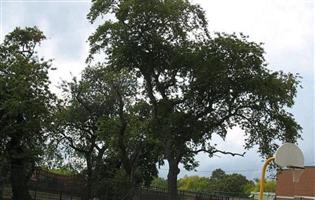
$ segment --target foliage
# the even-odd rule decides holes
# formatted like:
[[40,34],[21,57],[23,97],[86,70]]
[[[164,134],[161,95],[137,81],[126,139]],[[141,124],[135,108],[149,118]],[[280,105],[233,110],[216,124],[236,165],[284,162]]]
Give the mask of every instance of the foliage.
[[156,166],[157,158],[159,154],[155,152],[156,148],[150,136],[150,131],[148,123],[147,103],[136,99],[136,83],[134,74],[123,71],[116,71],[111,68],[101,65],[90,66],[83,71],[81,81],[74,79],[72,82],[64,83],[63,88],[67,97],[60,107],[56,117],[59,127],[59,137],[64,143],[64,147],[73,153],[72,157],[80,157],[84,159],[85,168],[84,173],[87,179],[87,198],[91,198],[91,194],[99,192],[91,190],[102,190],[104,185],[99,184],[103,178],[115,178],[124,179],[136,185],[142,184],[147,185],[157,173]]
[[205,192],[210,191],[209,189],[210,183],[209,179],[205,177],[193,176],[186,176],[178,180],[178,189],[180,190],[198,192]]
[[59,167],[53,168],[51,168],[47,166],[41,166],[41,169],[43,169],[55,174],[62,175],[66,176],[79,174],[80,173],[76,170],[70,165],[64,165]]
[[[221,169],[217,169],[212,172],[211,177],[189,176],[185,176],[178,180],[178,189],[182,191],[203,192],[208,193],[212,193],[217,192],[228,195],[235,196],[248,197],[254,190],[256,186],[254,182],[248,179],[244,176],[240,174],[227,174]],[[151,186],[154,187],[166,189],[167,187],[167,182],[164,178],[157,177],[152,181]]]
[[[277,186],[276,182],[277,183],[275,180],[265,180],[265,186],[264,191],[267,192],[275,192],[276,190],[276,184]],[[260,188],[260,180],[258,179],[254,180],[256,181],[254,189],[255,192],[259,192]]]
[[244,185],[244,192],[243,190],[244,195],[248,196],[252,195],[251,194],[255,189],[255,183],[252,181],[248,182],[248,183]]
[[197,5],[192,4],[187,0],[166,1],[155,0],[149,1],[127,0],[93,0],[88,18],[92,23],[97,19],[109,14],[115,14],[116,20],[104,20],[89,38],[90,46],[90,55],[88,61],[92,61],[94,55],[100,53],[106,55],[106,61],[111,67],[137,73],[144,83],[139,91],[143,91],[146,101],[152,106],[152,130],[156,139],[163,147],[163,158],[167,160],[169,165],[168,183],[171,196],[176,198],[177,178],[179,171],[178,164],[183,163],[186,169],[192,169],[198,165],[193,156],[200,152],[207,152],[211,158],[216,153],[242,156],[242,153],[228,152],[218,149],[211,139],[215,133],[224,139],[231,128],[238,126],[244,130],[246,135],[245,145],[246,150],[258,144],[258,151],[266,157],[272,154],[278,147],[276,141],[296,142],[301,128],[290,113],[285,109],[293,105],[299,83],[297,74],[270,71],[267,67],[264,57],[264,51],[262,45],[248,40],[247,36],[241,35],[220,33],[210,36],[203,10]]
[[[35,165],[40,163],[51,129],[52,121],[52,113],[54,110],[54,104],[55,96],[50,92],[49,87],[50,82],[48,76],[48,72],[51,68],[51,60],[46,61],[37,57],[35,49],[45,37],[42,32],[35,27],[28,27],[23,29],[17,28],[6,36],[3,43],[0,46],[0,154],[10,166],[11,182],[13,189],[13,199],[18,199],[22,197],[25,199],[30,199],[27,189],[26,183]],[[25,187],[25,190],[19,190],[18,187]]]
[[51,67],[50,61],[45,61],[36,57],[35,47],[46,37],[36,27],[34,28],[27,28],[23,29],[17,28],[14,31],[7,35],[0,49],[1,66],[0,70],[0,87],[1,99],[0,103],[1,147],[1,151],[2,155],[8,156],[10,145],[18,145],[11,148],[20,148],[24,153],[14,151],[10,152],[10,156],[15,157],[24,157],[30,161],[37,160],[42,151],[41,145],[45,145],[45,140],[47,136],[47,129],[51,121],[50,114],[53,109],[53,101],[55,97],[50,93],[49,88],[50,82],[48,76],[48,71]]
[[178,180],[178,187],[181,190],[199,192],[206,192],[210,193],[215,192],[219,192],[227,194],[234,196],[249,196],[255,186],[253,182],[249,180],[244,176],[240,174],[226,174],[222,169],[217,169],[212,172],[211,177],[207,178],[206,177],[192,176],[186,176]]
[[[177,181],[179,170],[178,166],[181,162],[188,171],[199,165],[194,156],[200,152],[207,152],[210,158],[219,153],[235,156],[244,156],[243,152],[232,152],[219,149],[212,139],[215,134],[224,139],[232,127],[240,127],[245,133],[244,148],[249,149],[256,145],[260,154],[265,157],[272,155],[278,146],[278,142],[297,142],[301,128],[287,109],[293,106],[299,83],[299,77],[293,74],[269,70],[264,58],[264,50],[261,44],[249,41],[248,36],[222,33],[210,34],[204,12],[199,5],[192,4],[189,0],[93,0],[88,18],[92,24],[99,18],[104,20],[89,38],[90,54],[87,60],[90,65],[96,54],[103,54],[106,58],[103,63],[88,66],[82,73],[82,78],[63,83],[64,97],[56,107],[56,99],[49,89],[48,73],[51,69],[51,62],[37,57],[36,48],[45,37],[41,31],[36,28],[17,28],[6,36],[4,41],[0,46],[0,151],[1,171],[9,170],[13,188],[13,199],[30,199],[27,189],[27,182],[35,165],[50,165],[56,160],[57,165],[71,164],[70,168],[52,168],[59,173],[69,173],[68,169],[79,170],[86,178],[86,199],[91,199],[93,195],[102,192],[109,178],[118,178],[134,187],[149,184],[165,186],[164,179],[153,179],[157,174],[156,164],[163,164],[164,160],[168,160],[169,170],[167,184],[171,199],[177,199],[177,188],[196,191],[223,191],[247,194],[254,184],[238,173],[229,175],[222,170],[215,170],[210,178],[196,177],[186,177]],[[104,15],[114,15],[116,20],[108,20]],[[131,200],[134,191],[126,185]],[[271,182],[266,184],[272,191],[275,183]],[[55,160],[51,162],[45,162],[53,156]],[[73,160],[81,162],[77,165],[72,164]]]
[[[115,76],[108,71],[100,69],[99,66],[86,68],[82,74],[82,78],[79,82],[75,77],[72,82],[64,82],[62,86],[64,91],[65,97],[56,114],[56,121],[58,129],[58,133],[56,141],[61,141],[65,150],[71,158],[78,158],[83,160],[82,173],[86,178],[87,183],[86,190],[86,199],[92,198],[92,194],[96,192],[93,188],[97,188],[98,182],[104,176],[109,178],[114,176],[115,171],[119,169],[119,164],[117,158],[117,153],[110,149],[108,144],[113,136],[113,132],[117,123],[115,119],[108,117],[115,114],[116,101],[111,82],[115,80]],[[106,124],[111,124],[111,128],[107,127]]]
[[240,174],[232,173],[234,174],[226,174],[223,170],[219,169],[217,169],[212,172],[212,176],[210,178],[210,188],[209,186],[210,191],[221,191],[226,192],[233,193],[237,195],[243,195],[247,196],[250,194],[251,190],[254,186],[254,183],[246,178],[246,177]]
[[163,178],[159,177],[155,177],[152,181],[150,185],[150,187],[163,189],[167,189],[167,180],[166,180]]

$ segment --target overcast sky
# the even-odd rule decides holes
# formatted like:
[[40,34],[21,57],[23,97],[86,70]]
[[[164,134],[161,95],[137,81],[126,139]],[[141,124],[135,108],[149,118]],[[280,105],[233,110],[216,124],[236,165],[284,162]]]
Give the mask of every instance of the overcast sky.
[[[208,18],[210,31],[236,33],[241,32],[250,36],[250,41],[263,42],[266,53],[265,57],[270,69],[298,73],[303,77],[302,82],[303,89],[299,89],[295,105],[291,111],[303,128],[302,136],[304,140],[298,143],[305,154],[305,165],[315,165],[314,109],[315,105],[314,100],[314,6],[313,0],[193,0],[205,9]],[[97,26],[89,24],[86,18],[90,5],[89,1],[73,0],[37,0],[0,0],[1,28],[1,41],[6,33],[10,32],[17,26],[37,26],[44,32],[48,39],[41,46],[38,53],[46,58],[54,58],[53,65],[57,70],[49,74],[53,84],[52,91],[58,92],[57,86],[61,80],[69,80],[73,76],[78,76],[85,66],[84,62],[88,53],[88,47],[86,40]],[[209,158],[203,154],[197,155],[200,165],[193,173],[181,169],[180,177],[187,175],[196,175],[209,176],[214,169],[221,168],[229,173],[240,173],[252,178],[258,178],[262,163],[261,159],[254,148],[241,158],[224,155],[219,155],[220,157]],[[222,149],[239,152],[243,152],[243,132],[238,129],[232,129],[224,142],[218,138],[214,138]],[[160,171],[161,176],[166,177],[167,171],[167,166],[163,166]]]

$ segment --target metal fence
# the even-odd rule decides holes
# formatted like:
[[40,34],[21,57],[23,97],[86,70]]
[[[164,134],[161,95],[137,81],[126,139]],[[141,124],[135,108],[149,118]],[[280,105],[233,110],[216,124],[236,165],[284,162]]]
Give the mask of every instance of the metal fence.
[[[246,196],[235,193],[216,192],[208,193],[195,192],[183,191],[178,191],[178,196],[179,200],[252,200],[252,198],[246,197]],[[151,188],[142,188],[137,192],[139,193],[135,196],[135,200],[169,200],[169,196],[167,190],[159,189],[160,188],[155,188],[149,187]]]
[[[101,193],[94,197],[93,200],[128,200],[132,199],[133,200],[169,200],[169,196],[167,192],[157,190],[149,188],[139,188],[134,191],[134,195],[129,195],[124,188],[116,190],[111,190],[111,188],[108,188]],[[77,194],[69,192],[53,190],[50,189],[38,190],[38,188],[35,190],[30,190],[30,193],[34,200],[82,200],[84,195],[85,194]],[[179,191],[178,200],[249,200],[249,198],[234,197],[230,196],[219,195],[209,194],[190,192],[185,192]],[[3,194],[3,199],[7,200],[11,199],[11,193],[9,187],[5,187],[5,190]],[[134,196],[131,199],[130,196]]]
[[[84,180],[79,176],[64,176],[55,174],[42,170],[36,169],[29,182],[29,188],[30,194],[34,200],[82,200],[85,195],[85,189]],[[169,195],[166,189],[147,187],[140,187],[136,188],[131,186],[128,182],[112,179],[103,179],[93,187],[93,200],[169,200]],[[179,199],[177,200],[249,200],[250,198],[239,195],[235,193],[224,193],[220,192],[204,193],[191,192],[183,191],[179,191],[178,195]],[[2,196],[4,200],[8,200],[11,199],[11,189],[9,181],[5,180],[2,189],[0,185],[0,200]],[[3,194],[1,196],[1,189]]]
[[[34,171],[28,183],[29,192],[32,198],[38,200],[79,200],[82,196],[82,192],[84,187],[82,178],[79,176],[65,176],[52,173],[38,168],[34,170]],[[8,200],[12,198],[12,190],[9,179],[9,175],[8,173],[1,177],[0,175],[0,200],[5,199],[3,200]]]

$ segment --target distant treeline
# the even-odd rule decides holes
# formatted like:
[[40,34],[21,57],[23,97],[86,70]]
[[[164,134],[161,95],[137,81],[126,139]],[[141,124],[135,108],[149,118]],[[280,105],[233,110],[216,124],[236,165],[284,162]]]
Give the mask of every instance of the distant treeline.
[[[184,191],[188,191],[209,193],[218,192],[225,193],[226,195],[242,197],[246,197],[250,196],[251,192],[259,192],[259,180],[255,178],[255,181],[249,180],[244,176],[240,174],[235,173],[231,174],[226,174],[222,169],[217,169],[212,172],[211,177],[193,176],[185,176],[178,180],[178,189]],[[156,177],[152,182],[151,186],[159,188],[163,188],[167,189],[167,180],[163,179],[164,178]],[[276,186],[276,180],[267,180],[265,186],[265,191],[270,192],[275,192]]]

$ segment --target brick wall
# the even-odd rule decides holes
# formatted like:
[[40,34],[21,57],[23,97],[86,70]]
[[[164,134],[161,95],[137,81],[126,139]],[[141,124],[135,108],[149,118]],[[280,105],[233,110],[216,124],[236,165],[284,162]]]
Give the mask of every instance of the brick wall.
[[278,200],[307,199],[311,199],[315,200],[315,166],[308,166],[310,167],[305,167],[305,168],[300,178],[299,182],[294,183],[293,180],[293,170],[284,170],[278,173],[277,180],[276,195]]

